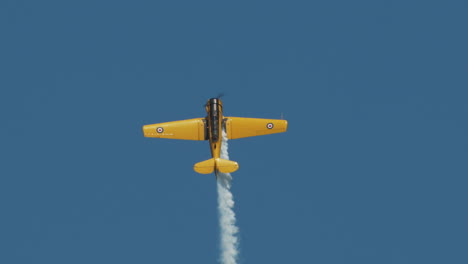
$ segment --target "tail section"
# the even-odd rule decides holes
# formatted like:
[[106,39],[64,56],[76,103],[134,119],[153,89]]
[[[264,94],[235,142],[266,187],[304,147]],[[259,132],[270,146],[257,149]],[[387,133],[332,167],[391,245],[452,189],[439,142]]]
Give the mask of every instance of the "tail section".
[[239,167],[237,163],[238,162],[218,158],[216,159],[213,158],[208,160],[200,162],[194,165],[194,170],[199,173],[204,174],[208,174],[213,173],[215,169],[220,172],[225,173],[230,173],[236,171]]

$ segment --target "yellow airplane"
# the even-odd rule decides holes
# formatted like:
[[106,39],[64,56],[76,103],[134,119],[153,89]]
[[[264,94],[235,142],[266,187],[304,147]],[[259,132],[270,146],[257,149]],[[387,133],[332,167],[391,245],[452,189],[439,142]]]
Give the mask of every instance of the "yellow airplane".
[[211,148],[212,159],[200,162],[194,165],[194,170],[199,173],[204,174],[209,174],[214,171],[217,177],[218,172],[225,173],[230,173],[236,171],[239,167],[237,162],[220,158],[221,145],[222,141],[222,131],[225,130],[228,139],[233,139],[256,136],[285,132],[287,129],[287,121],[280,119],[266,119],[233,117],[224,117],[222,103],[219,98],[210,98],[205,106],[207,114],[206,118],[199,118],[177,121],[146,125],[143,126],[143,133],[145,137],[162,138],[189,140],[209,140]]

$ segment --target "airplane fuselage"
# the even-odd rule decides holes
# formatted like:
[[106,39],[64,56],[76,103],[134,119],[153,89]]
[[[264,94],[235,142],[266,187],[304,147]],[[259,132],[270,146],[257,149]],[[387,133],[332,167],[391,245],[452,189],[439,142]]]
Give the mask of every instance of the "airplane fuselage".
[[[223,119],[222,102],[217,98],[212,98],[207,101],[206,107],[207,117],[206,116],[207,123],[208,137],[210,144],[211,154],[214,159],[220,158],[221,145],[222,141],[223,123]],[[217,171],[217,169],[214,170]]]

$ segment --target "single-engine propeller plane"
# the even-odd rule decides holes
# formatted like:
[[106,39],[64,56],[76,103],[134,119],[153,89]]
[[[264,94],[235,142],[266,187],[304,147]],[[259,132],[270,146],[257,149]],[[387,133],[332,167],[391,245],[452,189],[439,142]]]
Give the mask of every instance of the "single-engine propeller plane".
[[230,173],[236,171],[239,167],[237,162],[220,158],[221,145],[222,141],[222,131],[225,130],[228,139],[234,139],[257,136],[285,132],[288,125],[286,120],[280,119],[267,119],[234,117],[223,117],[223,106],[220,98],[212,98],[207,101],[205,108],[208,115],[204,118],[197,118],[185,120],[154,124],[146,125],[143,126],[143,133],[145,137],[191,140],[209,140],[211,149],[212,158],[198,163],[194,165],[194,170],[199,173],[204,174],[209,174],[215,171],[216,177],[218,172],[225,173]]

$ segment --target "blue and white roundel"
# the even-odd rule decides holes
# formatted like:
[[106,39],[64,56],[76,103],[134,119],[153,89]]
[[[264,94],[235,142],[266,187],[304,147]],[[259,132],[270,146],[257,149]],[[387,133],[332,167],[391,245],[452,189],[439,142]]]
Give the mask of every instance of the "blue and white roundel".
[[265,126],[269,129],[271,129],[275,126],[274,125],[273,123],[269,123]]
[[159,133],[163,133],[164,131],[165,130],[161,127],[159,127],[155,130]]

